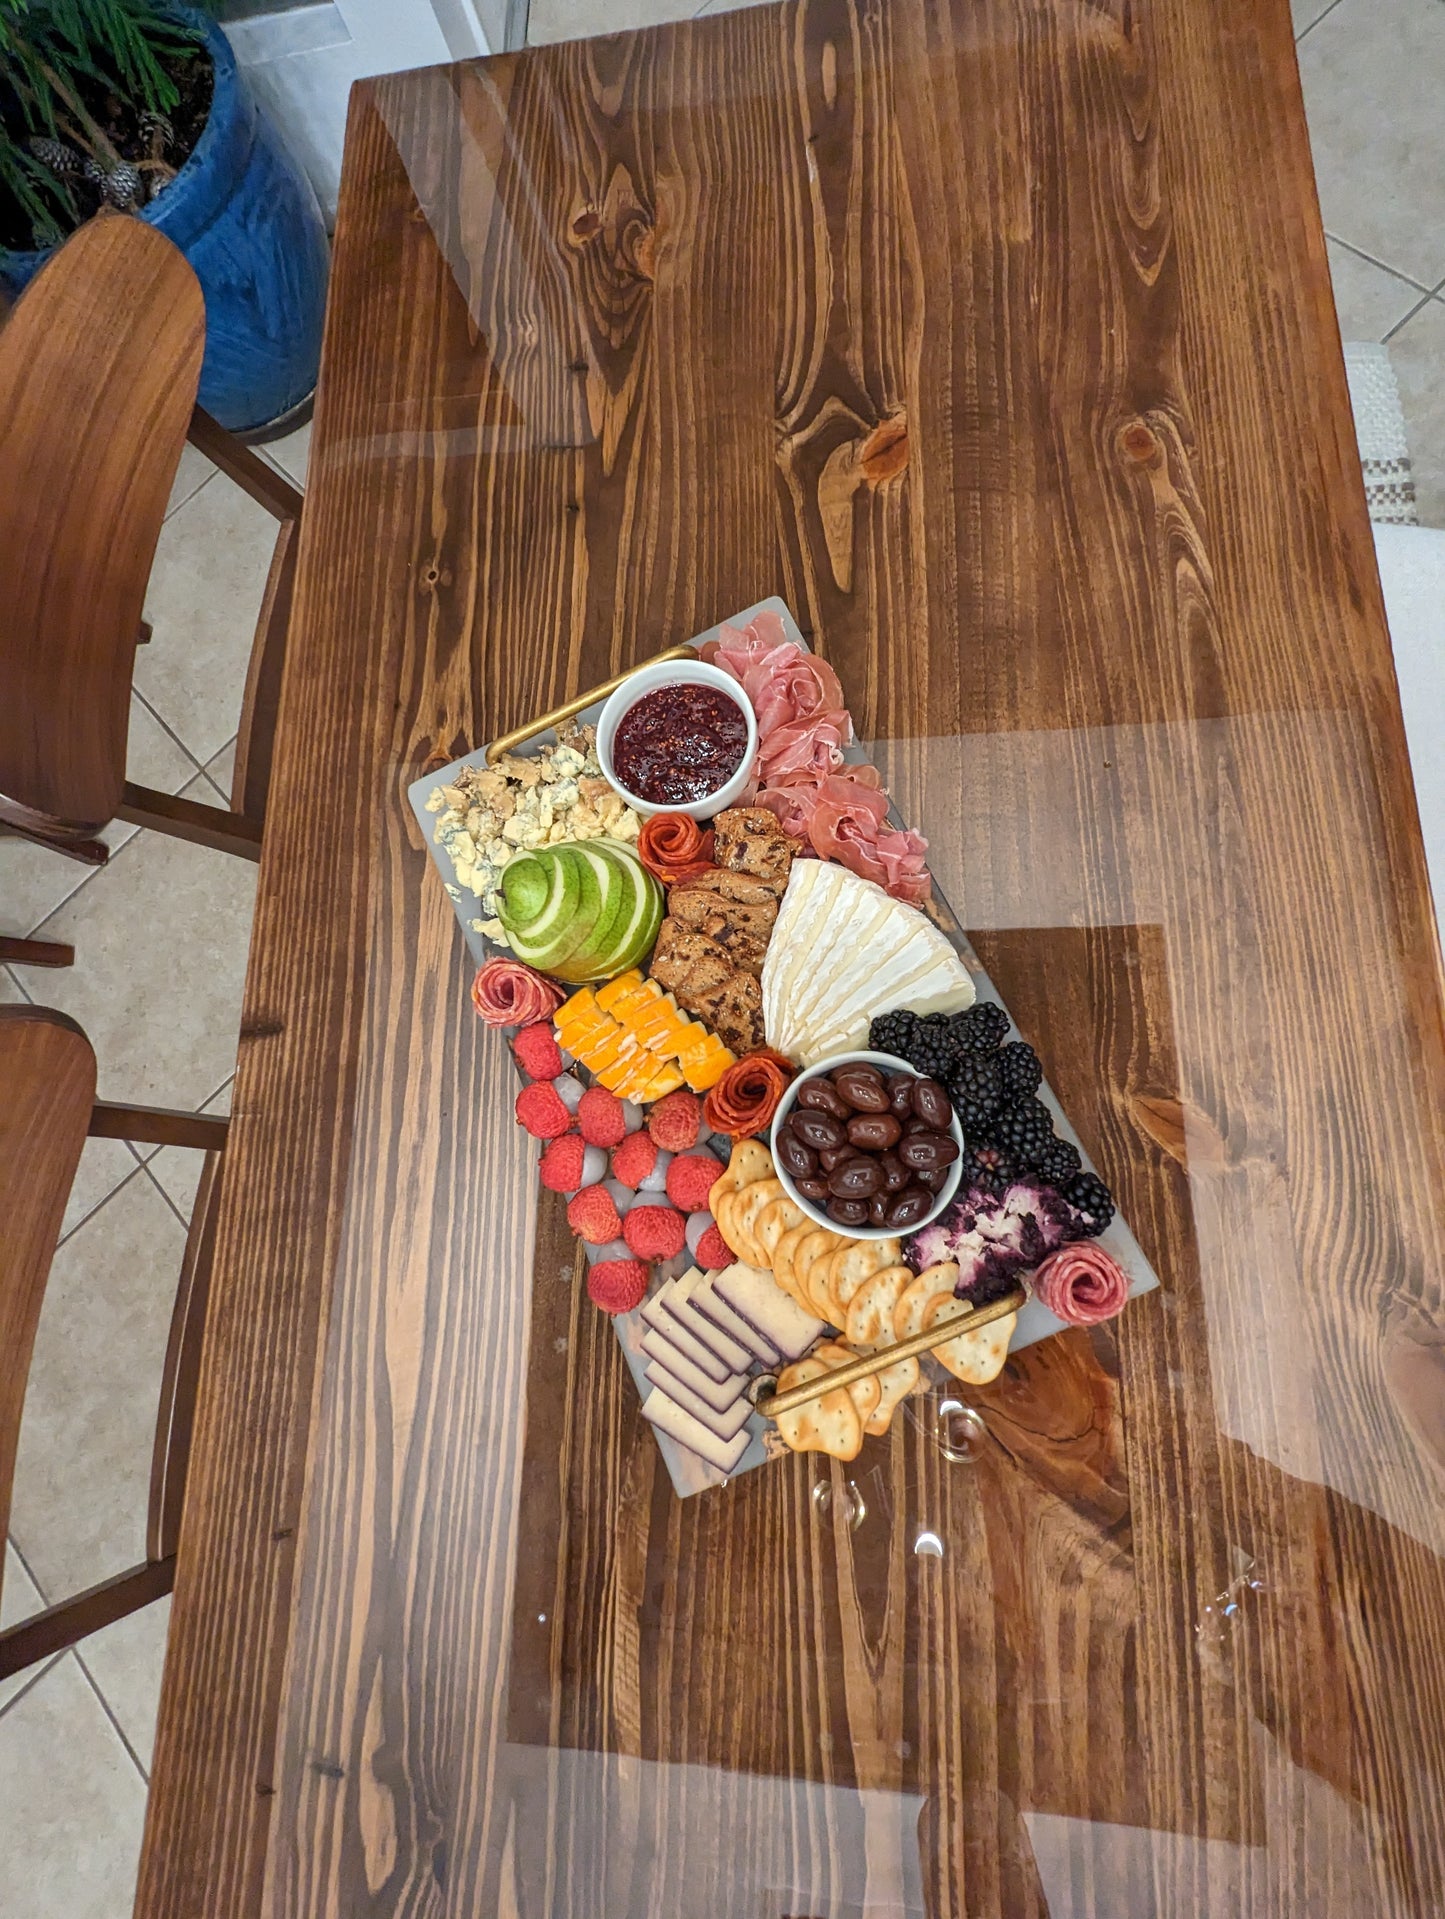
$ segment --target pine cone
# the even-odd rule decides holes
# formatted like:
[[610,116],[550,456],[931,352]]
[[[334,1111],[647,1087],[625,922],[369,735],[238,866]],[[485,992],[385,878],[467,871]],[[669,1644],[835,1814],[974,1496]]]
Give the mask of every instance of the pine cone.
[[39,162],[58,177],[68,177],[79,173],[81,166],[80,157],[62,141],[43,136],[34,136],[28,142],[30,152]]
[[103,177],[101,184],[102,195],[109,205],[121,210],[129,210],[143,203],[144,192],[142,176],[136,168],[127,162],[123,162]]

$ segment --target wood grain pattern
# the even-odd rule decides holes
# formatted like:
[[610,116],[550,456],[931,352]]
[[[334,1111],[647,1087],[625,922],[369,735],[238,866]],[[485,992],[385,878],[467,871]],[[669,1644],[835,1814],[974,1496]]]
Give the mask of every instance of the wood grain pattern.
[[[307,517],[302,530],[198,1420],[137,1911],[159,1915],[548,1914],[1435,1913],[1445,1902],[1445,1584],[1440,967],[1283,5],[1179,0],[795,0],[681,26],[362,84],[353,98]],[[609,1329],[582,1297],[560,1208],[539,1203],[504,1052],[466,1012],[463,942],[403,802],[409,779],[774,589],[834,665],[901,803],[1165,1283],[1111,1328],[1028,1350],[974,1404],[982,1423],[971,1465],[946,1458],[926,1401],[848,1471],[794,1459],[691,1503],[674,1500]]]

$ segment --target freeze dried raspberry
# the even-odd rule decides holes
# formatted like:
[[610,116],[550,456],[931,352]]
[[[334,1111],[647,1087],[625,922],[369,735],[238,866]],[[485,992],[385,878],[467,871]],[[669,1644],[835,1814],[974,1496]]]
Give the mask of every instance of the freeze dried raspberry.
[[593,1086],[584,1093],[578,1107],[577,1118],[584,1140],[605,1148],[615,1146],[624,1139],[626,1128],[621,1101],[605,1087]]
[[550,1022],[539,1022],[521,1029],[512,1042],[514,1054],[523,1071],[535,1080],[553,1081],[563,1070],[562,1056]]
[[699,1267],[706,1271],[724,1268],[734,1263],[734,1256],[723,1237],[717,1225],[713,1224],[701,1237],[695,1251],[695,1258]]
[[675,1156],[666,1171],[666,1196],[685,1213],[706,1210],[709,1204],[709,1196],[723,1169],[720,1163],[710,1152],[703,1152]]
[[612,1196],[600,1184],[581,1188],[570,1202],[567,1211],[568,1224],[578,1236],[592,1244],[604,1244],[617,1238],[623,1229]]
[[651,1108],[647,1124],[652,1138],[659,1147],[674,1153],[685,1152],[696,1144],[701,1126],[702,1106],[696,1095],[686,1089],[678,1089],[666,1095]]
[[611,1159],[611,1175],[630,1188],[636,1189],[652,1171],[658,1158],[658,1147],[646,1131],[637,1131],[628,1134],[614,1150]]
[[685,1242],[685,1217],[669,1205],[633,1206],[622,1223],[623,1237],[631,1250],[643,1259],[667,1259],[680,1252]]
[[524,1087],[516,1096],[515,1112],[518,1122],[535,1138],[550,1140],[558,1138],[572,1129],[572,1118],[550,1082],[538,1080]]
[[586,1146],[579,1133],[569,1133],[552,1141],[545,1149],[540,1159],[539,1174],[542,1185],[553,1192],[574,1192],[584,1184],[583,1171]]
[[589,1270],[587,1285],[589,1298],[604,1312],[615,1315],[632,1311],[645,1296],[648,1284],[648,1267],[642,1260],[633,1258],[599,1262]]

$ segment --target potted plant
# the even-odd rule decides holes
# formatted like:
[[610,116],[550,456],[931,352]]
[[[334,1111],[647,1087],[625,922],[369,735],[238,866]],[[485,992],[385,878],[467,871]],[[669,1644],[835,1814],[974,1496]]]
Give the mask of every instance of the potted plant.
[[261,117],[221,30],[193,7],[154,0],[0,0],[0,286],[16,295],[68,234],[105,206],[125,211],[155,226],[177,245],[198,275],[206,303],[207,335],[200,401],[224,426],[255,439],[286,430],[307,408],[315,385],[325,298],[327,239],[313,190],[273,128]]

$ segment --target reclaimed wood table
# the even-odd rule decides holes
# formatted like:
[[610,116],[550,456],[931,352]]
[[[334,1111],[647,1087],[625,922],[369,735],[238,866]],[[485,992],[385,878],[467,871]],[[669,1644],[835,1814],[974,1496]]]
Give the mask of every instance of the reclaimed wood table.
[[[354,1919],[354,1915],[718,1915],[1437,1914],[1445,1907],[1445,1332],[1442,1328],[1442,1020],[1437,948],[1283,0],[795,0],[789,4],[361,84],[353,94],[321,388],[244,1017],[212,1310],[138,1898],[145,1919]],[[417,774],[773,590],[835,666],[903,808],[1164,1281],[1109,1328],[1028,1349],[990,1390],[923,1397],[851,1466],[797,1457],[689,1502],[675,1500],[608,1325],[583,1297],[559,1209],[541,1203],[506,1050],[469,1012],[464,941],[403,800]]]

